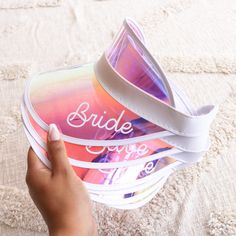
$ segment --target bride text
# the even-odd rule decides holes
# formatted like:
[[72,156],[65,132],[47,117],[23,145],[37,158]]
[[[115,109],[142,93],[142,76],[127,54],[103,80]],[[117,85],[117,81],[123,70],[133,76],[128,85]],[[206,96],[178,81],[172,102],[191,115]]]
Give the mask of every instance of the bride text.
[[[122,124],[120,124],[120,122],[125,112],[124,109],[121,113],[118,118],[111,118],[107,120],[105,120],[103,115],[100,116],[100,117],[96,114],[92,113],[88,114],[90,107],[89,103],[85,102],[84,102],[79,105],[79,106],[76,111],[70,113],[67,117],[67,123],[72,127],[73,127],[77,128],[82,127],[90,122],[90,123],[93,127],[97,127],[101,129],[105,128],[107,130],[113,130],[116,132],[120,132],[123,134],[127,134],[133,131],[132,125],[130,122],[126,122]],[[104,114],[106,114],[106,111],[104,111]]]

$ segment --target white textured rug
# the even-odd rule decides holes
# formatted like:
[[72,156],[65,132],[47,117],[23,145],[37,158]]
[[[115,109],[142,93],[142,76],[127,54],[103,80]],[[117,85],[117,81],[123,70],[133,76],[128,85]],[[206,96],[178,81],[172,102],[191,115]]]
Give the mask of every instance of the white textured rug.
[[[58,7],[40,7],[28,8],[22,7],[24,2],[37,2],[35,1],[9,1],[20,5],[11,5],[12,11],[0,9],[0,103],[1,107],[0,114],[0,235],[45,235],[46,227],[39,214],[29,198],[24,181],[26,160],[26,153],[28,144],[23,132],[20,119],[19,106],[25,82],[30,73],[37,71],[64,65],[88,62],[97,58],[110,42],[125,16],[131,16],[142,25],[147,37],[149,47],[164,69],[168,72],[168,76],[184,88],[191,99],[196,105],[211,103],[216,103],[220,105],[220,111],[211,129],[212,146],[201,163],[172,175],[163,189],[149,204],[140,209],[132,211],[120,211],[108,208],[94,203],[94,213],[98,222],[100,235],[236,235],[236,186],[234,182],[236,175],[236,79],[236,23],[236,2],[232,0],[195,0],[170,0],[164,1],[148,0],[127,0],[119,1],[111,0],[103,1],[83,0],[65,1],[43,1],[60,3]],[[0,8],[4,8],[7,1],[0,0]]]
[[53,7],[58,6],[61,4],[62,0],[1,0],[0,3],[0,9],[17,9],[22,8],[24,9],[36,7]]

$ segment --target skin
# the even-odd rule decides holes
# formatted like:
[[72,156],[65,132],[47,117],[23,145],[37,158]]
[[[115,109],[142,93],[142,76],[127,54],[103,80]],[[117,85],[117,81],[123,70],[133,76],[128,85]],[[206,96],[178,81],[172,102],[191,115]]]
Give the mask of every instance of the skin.
[[89,196],[87,191],[80,178],[76,175],[69,162],[66,153],[63,141],[61,139],[57,141],[48,141],[47,145],[49,157],[53,168],[49,169],[39,160],[31,147],[28,152],[28,168],[26,176],[26,182],[28,186],[30,195],[32,199],[42,215],[48,227],[50,236],[59,236],[63,235],[72,236],[93,236],[97,235],[97,230],[95,222],[93,218]]

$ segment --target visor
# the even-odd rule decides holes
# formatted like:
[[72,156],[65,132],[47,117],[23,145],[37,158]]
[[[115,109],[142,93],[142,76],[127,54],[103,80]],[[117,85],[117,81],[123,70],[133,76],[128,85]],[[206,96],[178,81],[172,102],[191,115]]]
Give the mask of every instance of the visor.
[[40,159],[50,168],[50,159],[47,154],[46,142],[49,126],[52,122],[60,129],[69,160],[76,173],[84,182],[93,200],[121,209],[132,209],[143,205],[153,197],[174,170],[199,161],[209,146],[209,128],[218,108],[211,105],[195,109],[180,89],[167,79],[161,69],[145,46],[145,39],[138,25],[130,19],[126,19],[121,29],[110,46],[97,62],[89,64],[54,70],[33,76],[27,84],[25,91],[21,109],[26,135],[32,147]]

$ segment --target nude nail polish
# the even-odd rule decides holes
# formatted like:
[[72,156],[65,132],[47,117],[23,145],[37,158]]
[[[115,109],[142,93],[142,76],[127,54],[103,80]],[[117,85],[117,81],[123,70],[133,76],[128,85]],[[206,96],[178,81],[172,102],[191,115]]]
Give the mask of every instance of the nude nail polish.
[[48,137],[49,141],[56,141],[60,140],[60,133],[56,125],[54,124],[50,124],[49,127],[49,135]]

